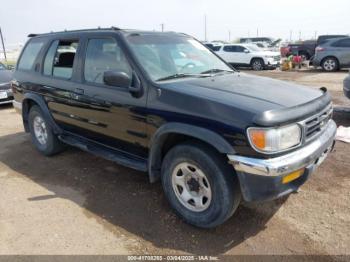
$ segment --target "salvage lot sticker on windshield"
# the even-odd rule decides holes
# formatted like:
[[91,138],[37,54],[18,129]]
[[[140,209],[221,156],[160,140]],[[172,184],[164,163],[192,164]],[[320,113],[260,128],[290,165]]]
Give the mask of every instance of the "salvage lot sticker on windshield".
[[7,94],[7,92],[0,92],[0,99],[3,99],[8,97]]

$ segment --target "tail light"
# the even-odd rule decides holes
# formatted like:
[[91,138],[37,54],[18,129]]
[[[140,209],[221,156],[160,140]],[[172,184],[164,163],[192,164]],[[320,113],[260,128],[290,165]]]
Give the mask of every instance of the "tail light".
[[321,52],[327,50],[324,48],[319,46],[317,47],[316,48],[316,52]]

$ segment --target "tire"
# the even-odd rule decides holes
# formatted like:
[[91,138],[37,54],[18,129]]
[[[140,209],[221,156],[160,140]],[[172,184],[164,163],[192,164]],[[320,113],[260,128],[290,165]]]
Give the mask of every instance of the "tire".
[[251,65],[252,69],[255,71],[259,71],[263,70],[265,66],[264,61],[260,58],[254,58],[253,60],[252,58]]
[[331,72],[337,71],[339,68],[339,63],[337,59],[333,57],[327,57],[322,60],[321,66],[324,71]]
[[41,110],[38,106],[35,105],[31,107],[28,118],[29,122],[29,126],[31,137],[32,142],[36,148],[39,152],[46,156],[50,156],[56,154],[60,152],[64,149],[64,145],[57,137],[53,132],[52,128],[48,123],[46,119],[45,119]]
[[[167,199],[174,210],[184,221],[195,226],[203,228],[211,228],[221,224],[231,217],[239,205],[241,198],[240,188],[238,179],[233,169],[221,155],[209,147],[203,144],[195,142],[188,142],[174,147],[167,153],[163,161],[161,171],[162,185]],[[190,176],[197,176],[197,186]],[[190,194],[201,195],[205,192],[203,197],[197,197]],[[183,170],[189,171],[185,176]],[[183,178],[184,183],[177,182]],[[200,198],[200,202],[194,200]]]

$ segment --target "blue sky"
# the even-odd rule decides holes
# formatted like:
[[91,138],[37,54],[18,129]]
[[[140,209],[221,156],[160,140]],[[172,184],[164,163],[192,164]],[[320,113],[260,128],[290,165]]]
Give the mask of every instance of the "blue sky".
[[54,1],[48,0],[5,0],[1,2],[0,17],[0,25],[3,31],[6,43],[10,45],[25,42],[27,34],[62,30],[67,29],[74,29],[116,26],[123,28],[130,28],[152,30],[160,30],[160,24],[164,22],[165,30],[183,32],[204,40],[204,15],[207,15],[207,32],[208,40],[214,40],[218,39],[227,40],[231,30],[231,40],[239,37],[256,36],[258,28],[259,36],[270,36],[278,38],[289,39],[291,30],[293,39],[299,39],[299,33],[303,39],[311,38],[316,34],[350,33],[350,21],[349,16],[350,0],[335,0],[331,1],[319,0],[296,0],[290,1],[282,0],[251,0],[247,1],[225,0],[141,0],[74,0],[58,0]]

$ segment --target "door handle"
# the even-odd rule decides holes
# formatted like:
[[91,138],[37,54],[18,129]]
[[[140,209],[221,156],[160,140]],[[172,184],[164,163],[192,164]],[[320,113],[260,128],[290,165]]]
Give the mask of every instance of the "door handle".
[[82,95],[84,94],[84,89],[78,88],[76,88],[74,92],[77,94]]

